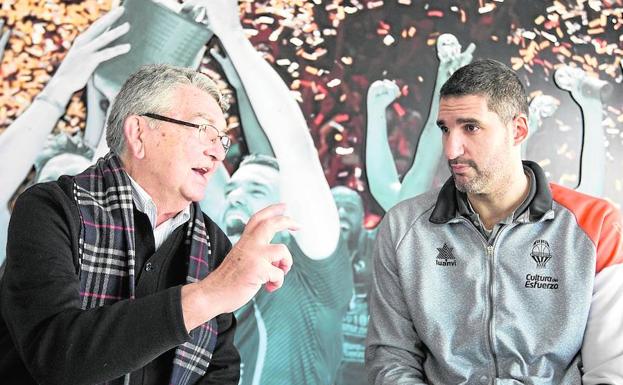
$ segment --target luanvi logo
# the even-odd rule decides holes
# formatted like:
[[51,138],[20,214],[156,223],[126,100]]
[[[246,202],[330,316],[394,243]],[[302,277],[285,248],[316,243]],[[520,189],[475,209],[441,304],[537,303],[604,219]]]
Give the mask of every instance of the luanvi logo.
[[534,242],[532,248],[530,255],[535,262],[536,262],[537,268],[544,269],[548,261],[552,258],[549,243],[545,240],[538,239]]
[[456,259],[452,252],[453,248],[450,247],[449,248],[445,242],[441,248],[437,248],[438,252],[439,252],[436,258],[436,265],[441,266],[456,266]]

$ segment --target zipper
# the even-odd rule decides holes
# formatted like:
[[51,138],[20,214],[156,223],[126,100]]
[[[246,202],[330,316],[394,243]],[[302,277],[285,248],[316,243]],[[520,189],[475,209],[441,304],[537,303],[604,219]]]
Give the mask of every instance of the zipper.
[[488,291],[487,295],[488,299],[488,309],[487,332],[487,337],[490,357],[493,363],[493,367],[491,383],[495,383],[495,378],[499,377],[499,372],[497,358],[494,348],[493,342],[495,338],[493,325],[494,321],[494,312],[493,308],[494,292],[494,261],[495,257],[494,250],[497,239],[499,238],[502,232],[506,229],[507,225],[503,225],[497,233],[491,244],[475,226],[471,221],[463,217],[457,218],[464,222],[478,234],[485,248],[487,259],[489,278]]
[[[498,377],[498,370],[497,359],[493,344],[495,339],[493,326],[494,322],[494,310],[493,306],[494,298],[494,259],[495,258],[494,251],[494,246],[489,244],[486,246],[487,254],[487,261],[489,268],[489,275],[490,279],[488,287],[489,305],[489,318],[487,324],[489,344],[489,347],[492,358],[494,370],[494,375],[492,382],[493,384],[494,379]],[[494,241],[495,244],[495,238]]]

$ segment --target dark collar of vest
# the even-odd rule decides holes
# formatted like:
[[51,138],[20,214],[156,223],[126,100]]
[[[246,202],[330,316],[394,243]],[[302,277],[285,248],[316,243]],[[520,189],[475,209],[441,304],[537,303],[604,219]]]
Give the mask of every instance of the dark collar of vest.
[[[536,183],[536,192],[534,197],[528,206],[529,214],[529,220],[533,222],[541,220],[545,214],[552,210],[552,194],[548,182],[542,169],[537,163],[526,160],[522,162],[524,167],[529,169],[533,172]],[[437,200],[429,221],[436,224],[442,224],[447,222],[456,217],[458,212],[458,208],[456,196],[456,189],[452,176],[445,183],[439,192]]]

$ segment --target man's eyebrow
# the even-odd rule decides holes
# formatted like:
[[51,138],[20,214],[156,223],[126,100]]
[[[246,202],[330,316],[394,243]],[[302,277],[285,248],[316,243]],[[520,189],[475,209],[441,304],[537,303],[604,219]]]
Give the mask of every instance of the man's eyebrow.
[[[478,119],[474,118],[459,118],[455,121],[459,124],[471,124],[480,125],[481,123]],[[438,127],[442,127],[446,125],[444,120],[439,119],[436,123]]]
[[473,124],[480,125],[480,121],[478,119],[474,118],[459,118],[458,120],[457,118],[457,123],[462,124],[470,123]]
[[253,181],[252,180],[249,184],[253,187],[266,187],[266,183],[259,182]]
[[213,119],[208,115],[203,112],[197,112],[192,115],[193,118],[198,117],[202,118],[206,120],[207,120],[207,124],[214,125],[215,123],[214,119]]

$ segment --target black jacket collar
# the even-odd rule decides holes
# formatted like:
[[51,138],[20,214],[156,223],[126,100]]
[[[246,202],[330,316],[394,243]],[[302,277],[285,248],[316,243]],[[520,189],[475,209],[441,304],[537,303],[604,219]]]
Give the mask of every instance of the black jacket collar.
[[[524,168],[529,168],[534,174],[536,182],[536,192],[534,197],[528,206],[530,221],[538,221],[548,212],[552,209],[552,196],[548,182],[542,169],[537,163],[530,161],[522,161]],[[445,183],[440,191],[433,211],[429,219],[431,223],[440,224],[445,223],[456,217],[458,213],[456,195],[456,189],[452,176]]]

